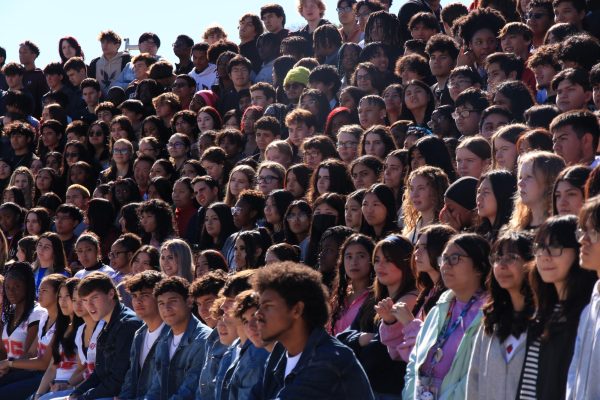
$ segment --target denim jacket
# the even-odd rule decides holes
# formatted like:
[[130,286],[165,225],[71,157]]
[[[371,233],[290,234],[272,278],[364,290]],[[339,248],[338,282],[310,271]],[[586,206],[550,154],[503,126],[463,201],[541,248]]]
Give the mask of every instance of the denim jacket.
[[139,400],[143,399],[150,386],[152,380],[156,373],[154,359],[157,345],[162,338],[168,333],[169,329],[168,325],[163,326],[159,336],[152,346],[147,355],[141,368],[139,364],[140,357],[146,336],[148,332],[148,328],[145,323],[135,334],[131,348],[130,355],[130,367],[127,373],[120,393],[118,397],[123,400],[130,399],[134,399]]
[[253,345],[250,340],[246,340],[239,353],[238,357],[230,367],[227,372],[225,381],[223,382],[224,388],[221,396],[221,400],[230,400],[247,399],[254,385],[262,379],[264,372],[264,367],[269,354],[264,348],[258,348]]
[[216,379],[220,363],[229,346],[223,345],[219,340],[218,330],[215,328],[208,337],[207,341],[205,362],[200,375],[198,390],[196,394],[196,400],[215,400],[215,391]]
[[72,392],[81,399],[93,399],[117,396],[120,392],[126,373],[129,368],[129,354],[135,332],[141,327],[142,323],[130,309],[117,302],[108,322],[98,336],[95,369],[93,373]]
[[[221,399],[222,395],[223,383],[225,379],[227,371],[237,357],[238,356],[238,352],[240,340],[238,338],[227,348],[219,364],[218,370],[214,381],[215,383],[215,391],[214,395],[215,399]],[[197,398],[197,400],[203,400],[198,398]]]
[[171,360],[168,352],[173,336],[172,329],[158,342],[155,355],[156,377],[146,395],[146,400],[174,400],[193,399],[197,390],[200,374],[205,356],[206,341],[211,330],[192,315],[185,332]]
[[269,358],[262,382],[262,387],[255,387],[252,393],[263,399],[315,399],[324,400],[329,399],[352,400],[373,400],[374,396],[365,372],[355,356],[353,351],[331,336],[322,328],[316,328],[311,332],[298,363],[285,379],[284,377],[287,360],[285,351],[274,351]]

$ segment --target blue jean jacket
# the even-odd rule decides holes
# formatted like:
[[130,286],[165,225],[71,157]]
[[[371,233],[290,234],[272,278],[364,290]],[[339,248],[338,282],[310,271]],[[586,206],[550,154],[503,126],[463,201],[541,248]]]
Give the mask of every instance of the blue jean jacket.
[[220,364],[223,357],[229,346],[223,345],[219,340],[218,330],[215,328],[208,337],[205,355],[206,353],[206,359],[200,375],[199,386],[196,395],[196,400],[215,400],[215,393],[216,379]]
[[274,351],[268,360],[261,386],[255,387],[252,391],[254,396],[263,399],[315,399],[324,400],[328,399],[351,400],[374,400],[374,396],[365,372],[355,356],[353,351],[331,336],[322,328],[316,328],[311,332],[298,363],[290,373],[284,378],[286,363],[286,351]]
[[[248,399],[253,386],[263,379],[265,364],[269,354],[264,348],[258,348],[253,345],[250,340],[246,340],[240,351],[239,356],[235,362],[231,365],[226,374],[226,378],[223,383],[224,387],[220,400],[229,400]],[[227,392],[229,397],[224,397]]]
[[204,363],[206,342],[211,330],[192,315],[185,332],[172,358],[168,355],[170,344],[174,334],[170,328],[165,337],[158,342],[155,356],[156,377],[146,395],[146,400],[176,400],[193,399],[197,390],[201,370]]
[[[215,389],[214,398],[218,400],[222,398],[223,383],[226,377],[226,374],[232,364],[238,355],[238,350],[240,343],[239,339],[236,339],[226,350],[219,364],[218,370],[217,374],[215,378]],[[197,400],[203,400],[198,398],[197,398]]]
[[164,338],[169,331],[169,327],[164,325],[156,341],[155,341],[147,355],[141,368],[139,362],[142,351],[142,346],[144,346],[144,341],[148,331],[148,327],[145,323],[141,328],[136,331],[130,353],[130,366],[128,370],[120,393],[118,397],[124,400],[131,399],[142,400],[149,388],[152,380],[156,374],[154,356],[156,352],[156,348],[161,339]]

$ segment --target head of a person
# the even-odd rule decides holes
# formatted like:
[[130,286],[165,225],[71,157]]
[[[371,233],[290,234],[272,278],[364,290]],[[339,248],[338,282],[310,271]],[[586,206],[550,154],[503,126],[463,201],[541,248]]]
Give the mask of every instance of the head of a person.
[[87,311],[92,319],[97,322],[110,316],[119,300],[116,288],[111,278],[105,273],[94,271],[81,280],[77,287],[77,293]]

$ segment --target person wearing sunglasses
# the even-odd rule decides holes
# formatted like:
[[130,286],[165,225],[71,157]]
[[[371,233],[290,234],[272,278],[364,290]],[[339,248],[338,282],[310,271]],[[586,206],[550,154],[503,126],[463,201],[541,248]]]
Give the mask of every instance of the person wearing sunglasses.
[[524,16],[524,21],[531,29],[533,33],[532,44],[535,49],[544,44],[544,38],[548,30],[552,25],[554,21],[554,12],[551,3],[544,0],[533,0],[529,3],[527,12]]
[[525,355],[528,322],[535,312],[532,290],[528,280],[529,264],[535,259],[532,250],[533,236],[524,232],[506,232],[493,245],[490,260],[492,271],[489,275],[487,283],[489,298],[483,307],[483,321],[476,336],[467,381],[467,398],[489,399],[496,398],[515,398]]
[[574,215],[550,217],[540,226],[534,240],[533,251],[535,258],[535,266],[530,273],[530,280],[536,302],[536,319],[528,326],[527,337],[527,348],[517,398],[522,398],[525,393],[532,398],[547,399],[558,398],[564,396],[568,374],[568,367],[573,355],[577,333],[577,326],[581,312],[588,303],[595,281],[596,274],[592,271],[587,271],[580,266],[580,246],[576,234],[578,223]]
[[[578,331],[578,335],[573,356],[571,363],[567,380],[567,398],[579,400],[600,397],[600,383],[597,378],[598,372],[593,361],[598,359],[600,349],[597,344],[599,332],[595,328],[598,319],[592,314],[598,307],[600,285],[596,281],[589,306],[584,309],[580,317]],[[580,250],[579,261],[583,269],[592,271],[596,274],[600,275],[600,229],[600,199],[594,198],[586,202],[580,214],[578,228],[576,232],[576,236],[581,247]]]
[[489,259],[490,247],[487,241],[477,234],[465,233],[457,235],[450,239],[437,261],[444,284],[450,290],[443,293],[437,303],[428,314],[417,337],[413,350],[408,361],[403,398],[439,398],[465,398],[466,378],[473,343],[483,315],[481,309],[485,300],[485,282],[491,267]]

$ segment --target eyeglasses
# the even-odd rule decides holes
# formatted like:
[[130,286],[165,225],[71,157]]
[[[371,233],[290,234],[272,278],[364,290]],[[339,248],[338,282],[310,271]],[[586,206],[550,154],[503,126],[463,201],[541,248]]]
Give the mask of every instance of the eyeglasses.
[[490,262],[493,266],[495,264],[504,265],[509,265],[523,258],[520,255],[512,253],[508,253],[508,254],[501,255],[497,254],[490,256]]
[[175,142],[173,143],[167,143],[167,148],[180,148],[185,147],[185,144],[182,142]]
[[352,7],[351,6],[347,6],[345,7],[340,7],[336,8],[336,11],[339,13],[347,13],[352,11]]
[[289,221],[295,220],[296,219],[301,221],[304,220],[308,220],[308,215],[305,213],[300,212],[298,213],[291,213],[286,216],[286,220]]
[[265,183],[266,184],[270,184],[274,181],[279,181],[280,179],[280,178],[276,176],[268,175],[269,176],[260,177],[260,175],[257,179],[257,183],[261,184]]
[[108,257],[112,259],[117,257],[121,254],[127,253],[127,251],[122,251],[112,252],[112,251],[108,253]]
[[304,158],[316,158],[320,156],[321,156],[321,152],[318,151],[318,150],[315,150],[311,151],[305,151],[304,154]]
[[549,14],[544,13],[537,13],[531,12],[526,14],[526,20],[536,19],[540,19]]
[[472,113],[476,113],[479,111],[472,109],[464,109],[466,110],[457,111],[459,110],[454,111],[451,115],[454,119],[463,118],[468,118],[471,114]]
[[598,243],[598,242],[600,238],[600,233],[594,229],[585,230],[580,228],[576,230],[576,238],[578,242],[582,241],[585,235],[588,235],[588,237],[591,243],[594,244]]
[[441,266],[445,264],[449,265],[450,266],[454,266],[458,264],[460,262],[461,258],[470,258],[469,256],[460,254],[459,253],[455,253],[447,256],[441,256],[437,258],[438,265]]
[[129,154],[129,149],[113,149],[113,154],[116,155],[124,155]]
[[358,146],[358,142],[352,141],[349,141],[345,142],[338,142],[337,144],[337,148],[340,149],[350,149],[354,148]]
[[93,131],[93,130],[89,132],[89,136],[92,137],[100,137],[104,135],[104,132],[100,130]]
[[535,243],[533,246],[533,252],[536,257],[538,257],[546,255],[552,257],[558,257],[562,255],[563,251],[563,247],[559,246],[551,246],[539,243]]
[[66,153],[65,154],[65,158],[74,158],[79,157],[79,153],[75,152],[68,152]]

